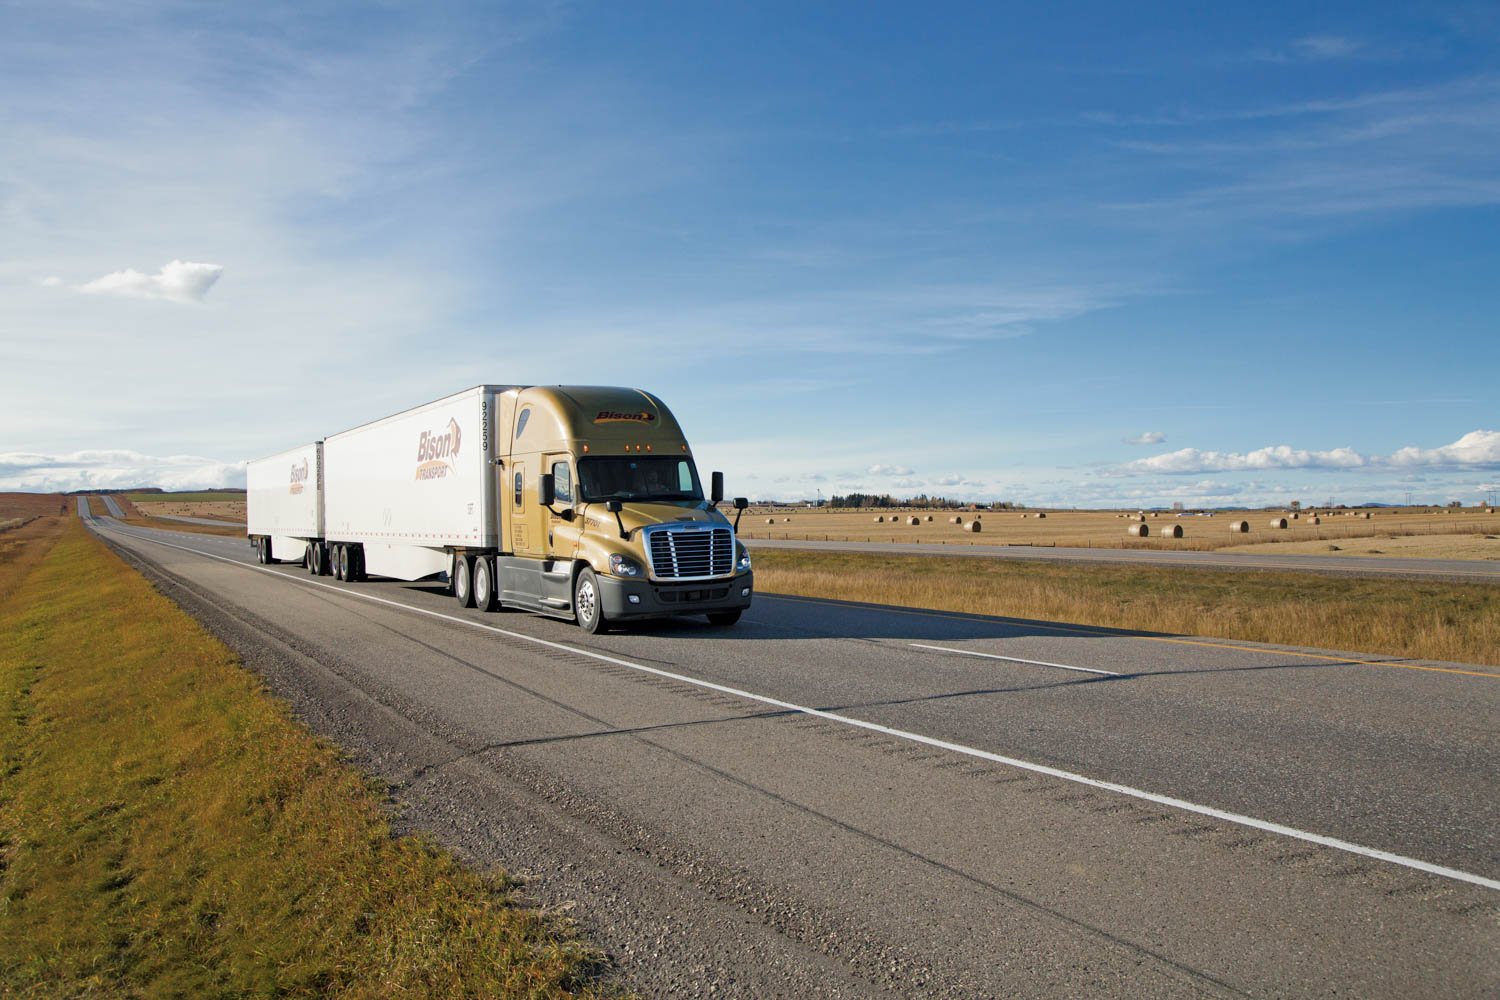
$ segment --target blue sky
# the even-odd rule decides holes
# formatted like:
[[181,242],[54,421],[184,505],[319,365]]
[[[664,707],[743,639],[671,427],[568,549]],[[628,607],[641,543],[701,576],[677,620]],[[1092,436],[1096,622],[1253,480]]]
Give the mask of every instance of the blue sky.
[[660,393],[687,427],[702,465],[725,470],[735,493],[792,499],[857,490],[1085,506],[1483,499],[1500,485],[1500,8],[1493,3],[1176,5],[1034,4],[255,5],[0,3],[0,469],[0,488],[242,484],[241,462],[479,382],[636,384]]

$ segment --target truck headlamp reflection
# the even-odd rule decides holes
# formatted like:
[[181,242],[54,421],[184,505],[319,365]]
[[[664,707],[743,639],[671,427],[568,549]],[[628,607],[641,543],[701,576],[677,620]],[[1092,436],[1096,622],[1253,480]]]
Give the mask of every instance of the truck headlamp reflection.
[[623,577],[644,577],[644,571],[639,563],[627,556],[619,554],[611,554],[609,558],[609,572],[613,575]]

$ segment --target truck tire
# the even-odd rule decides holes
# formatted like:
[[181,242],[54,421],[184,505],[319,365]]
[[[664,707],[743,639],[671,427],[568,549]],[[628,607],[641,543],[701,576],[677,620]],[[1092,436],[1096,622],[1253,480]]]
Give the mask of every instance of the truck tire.
[[254,550],[256,554],[257,562],[261,564],[265,564],[267,555],[266,546],[266,539],[258,537],[253,540]]
[[346,576],[356,582],[363,582],[366,578],[362,545],[349,546],[349,569]]
[[455,560],[453,578],[453,588],[454,596],[460,607],[469,608],[474,607],[474,600],[472,570],[472,562],[467,556],[456,556]]
[[494,568],[492,559],[486,555],[475,559],[473,573],[473,587],[476,607],[483,612],[493,612],[497,606]]
[[314,543],[310,542],[306,546],[303,561],[303,566],[308,570],[311,575],[317,575],[315,551],[315,547]]
[[311,560],[309,564],[311,574],[315,576],[326,575],[326,549],[321,543],[315,542],[310,544],[311,554]]
[[341,582],[347,580],[348,558],[347,547],[341,544],[335,546],[333,553],[333,574],[335,579]]
[[736,624],[740,618],[742,613],[739,609],[730,611],[710,613],[706,616],[711,625],[721,627],[727,627]]
[[603,612],[601,595],[596,575],[590,567],[584,567],[578,574],[575,580],[573,602],[575,618],[580,628],[589,633],[597,634],[607,629],[607,623]]

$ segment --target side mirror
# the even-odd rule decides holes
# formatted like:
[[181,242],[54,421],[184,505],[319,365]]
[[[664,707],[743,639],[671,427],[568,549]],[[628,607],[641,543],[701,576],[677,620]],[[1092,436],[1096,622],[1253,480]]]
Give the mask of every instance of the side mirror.
[[710,498],[712,503],[715,504],[722,502],[724,495],[724,480],[723,473],[719,471],[714,471],[711,475],[711,491]]
[[555,501],[555,483],[553,474],[549,473],[539,474],[537,490],[539,507],[550,507]]
[[743,511],[749,506],[747,498],[743,497],[736,497],[733,501],[733,507],[738,511]]
[[623,509],[621,501],[617,499],[611,499],[606,502],[606,508],[608,512],[617,514]]

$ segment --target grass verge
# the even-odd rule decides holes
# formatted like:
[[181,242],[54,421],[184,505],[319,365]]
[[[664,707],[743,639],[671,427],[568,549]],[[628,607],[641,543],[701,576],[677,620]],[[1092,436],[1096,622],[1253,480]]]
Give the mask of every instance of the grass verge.
[[754,553],[757,589],[769,592],[979,614],[1376,653],[1435,660],[1500,665],[1500,588],[1493,585],[1355,578],[1261,571],[1227,572],[1182,568],[1058,564],[1010,560],[759,550]]
[[468,870],[427,842],[392,836],[379,793],[339,759],[335,749],[300,728],[229,651],[86,532],[76,519],[56,523],[46,556],[0,562],[0,593],[7,574],[26,572],[0,606],[0,994],[79,995],[330,995],[384,997],[443,995],[550,997],[590,992],[597,958],[565,929],[516,904],[514,885]]

